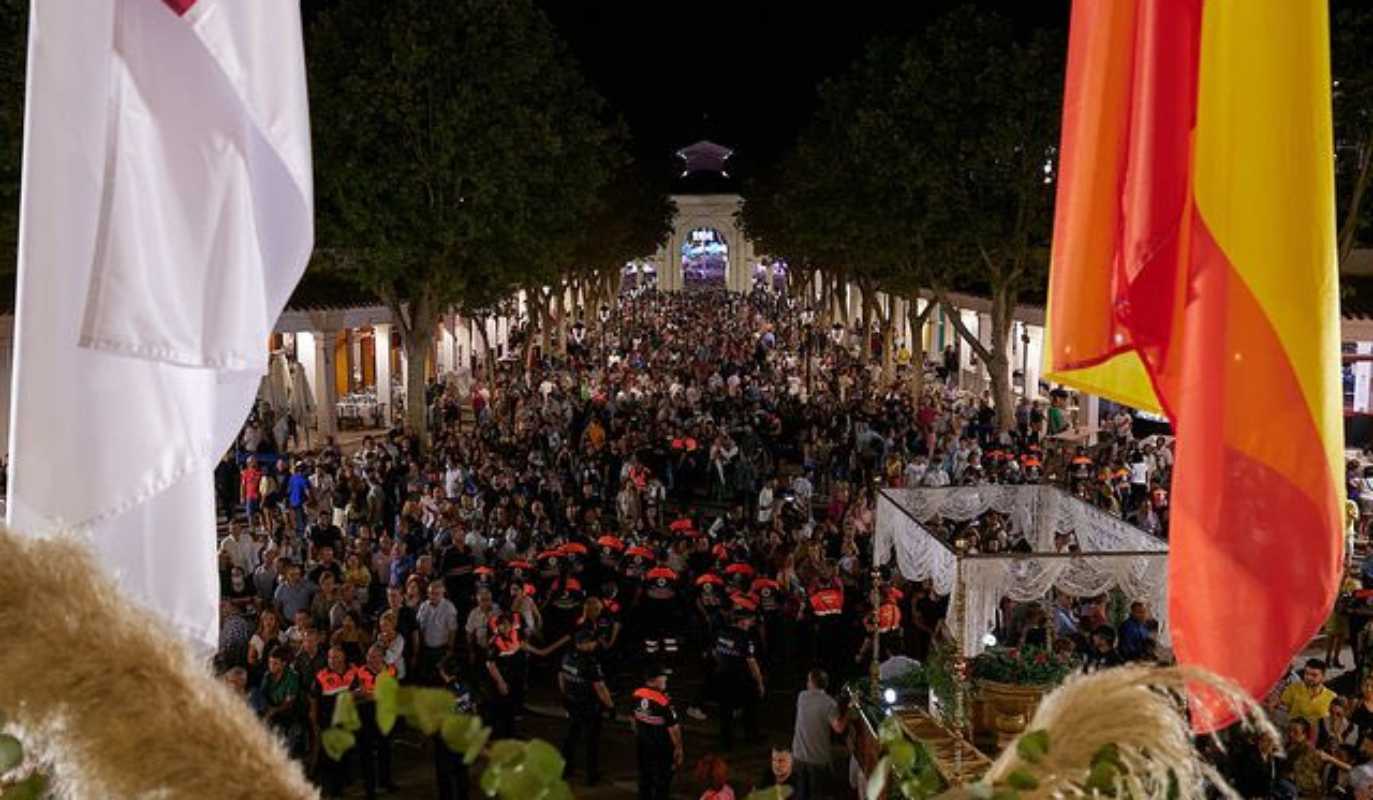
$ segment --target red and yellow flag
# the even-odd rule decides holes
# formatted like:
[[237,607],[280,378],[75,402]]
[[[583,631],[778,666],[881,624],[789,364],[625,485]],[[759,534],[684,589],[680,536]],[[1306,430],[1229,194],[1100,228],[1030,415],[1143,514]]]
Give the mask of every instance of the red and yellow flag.
[[1278,0],[1076,0],[1072,15],[1051,276],[1046,371],[1055,380],[1140,408],[1166,411],[1178,436],[1171,500],[1170,623],[1179,661],[1206,667],[1262,696],[1279,678],[1331,611],[1342,568],[1343,464],[1339,372],[1339,326],[1327,9],[1324,4]]

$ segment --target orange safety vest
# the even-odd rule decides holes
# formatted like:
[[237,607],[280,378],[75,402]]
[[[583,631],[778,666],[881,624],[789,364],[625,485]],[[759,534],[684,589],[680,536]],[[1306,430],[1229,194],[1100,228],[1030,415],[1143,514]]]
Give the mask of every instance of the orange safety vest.
[[338,695],[351,689],[357,677],[357,667],[349,667],[345,673],[336,673],[327,667],[316,673],[316,679],[320,686],[322,694],[326,696]]
[[[375,683],[378,676],[373,674],[369,667],[358,667],[356,675],[365,693],[369,694],[373,694],[375,690]],[[385,674],[395,677],[397,673],[395,666],[387,665],[384,670]]]
[[813,612],[818,617],[827,617],[837,615],[843,612],[844,597],[842,588],[830,586],[813,589],[809,596],[809,602]]
[[900,628],[901,620],[901,613],[899,607],[892,603],[883,603],[878,610],[878,631],[883,634],[895,631]]

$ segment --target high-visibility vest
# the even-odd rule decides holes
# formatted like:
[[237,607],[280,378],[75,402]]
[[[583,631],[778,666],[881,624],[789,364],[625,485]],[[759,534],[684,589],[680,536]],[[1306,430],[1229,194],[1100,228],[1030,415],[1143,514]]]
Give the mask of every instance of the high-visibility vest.
[[842,613],[844,604],[843,588],[834,586],[826,586],[813,589],[809,595],[809,602],[814,615],[818,617],[828,617]]
[[[357,668],[356,675],[362,687],[367,694],[372,694],[375,689],[375,683],[378,676],[373,673],[370,668],[365,666]],[[387,665],[384,670],[384,673],[395,677],[397,673],[396,668],[391,665]]]
[[901,613],[899,607],[893,603],[885,603],[879,606],[878,613],[878,631],[883,634],[892,632],[899,629],[901,622]]
[[320,686],[322,694],[326,696],[335,696],[351,689],[357,677],[357,671],[355,667],[350,667],[343,673],[337,673],[327,667],[316,673],[316,679]]

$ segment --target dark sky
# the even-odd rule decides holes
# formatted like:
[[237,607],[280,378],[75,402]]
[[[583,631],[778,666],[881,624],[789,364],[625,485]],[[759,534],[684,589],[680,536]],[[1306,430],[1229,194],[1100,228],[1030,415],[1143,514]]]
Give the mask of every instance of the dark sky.
[[[629,124],[637,156],[646,161],[666,160],[677,149],[704,137],[735,149],[745,163],[770,162],[792,142],[815,107],[815,88],[822,79],[841,72],[860,55],[866,42],[875,36],[909,34],[955,2],[942,0],[887,3],[864,2],[805,4],[794,2],[643,2],[538,0],[579,61],[590,81]],[[1066,26],[1068,0],[1024,0],[1001,2],[986,0],[979,4],[998,9],[1025,26]]]

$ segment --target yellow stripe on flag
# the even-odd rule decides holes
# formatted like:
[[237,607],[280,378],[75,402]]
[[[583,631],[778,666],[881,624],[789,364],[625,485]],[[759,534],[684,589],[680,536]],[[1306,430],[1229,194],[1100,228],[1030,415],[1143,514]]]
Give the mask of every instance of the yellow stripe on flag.
[[[1336,247],[1327,8],[1325,4],[1284,0],[1246,0],[1215,3],[1207,0],[1203,17],[1193,180],[1196,204],[1215,240],[1266,314],[1296,375],[1327,454],[1336,486],[1343,486],[1342,426],[1338,361],[1340,341]],[[1252,442],[1250,446],[1265,450],[1274,443]],[[1275,355],[1235,353],[1236,358]]]

